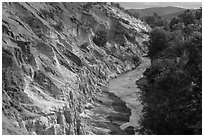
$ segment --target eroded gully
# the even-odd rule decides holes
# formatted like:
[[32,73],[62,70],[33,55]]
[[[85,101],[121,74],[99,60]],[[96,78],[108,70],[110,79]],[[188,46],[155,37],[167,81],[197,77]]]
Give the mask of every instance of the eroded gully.
[[142,105],[140,99],[139,101],[139,96],[141,91],[138,87],[135,82],[142,78],[143,76],[144,71],[150,66],[150,59],[145,57],[142,57],[142,61],[140,65],[135,69],[117,78],[113,79],[109,82],[108,89],[109,92],[113,93],[123,101],[125,102],[127,107],[131,109],[131,115],[129,118],[129,122],[127,122],[121,125],[120,128],[124,130],[125,128],[130,127],[137,127],[138,125],[138,121],[139,121],[142,109]]
[[86,110],[86,112],[90,117],[90,118],[87,122],[91,125],[92,125],[91,131],[95,134],[112,134],[116,135],[116,134],[120,135],[129,134],[138,134],[134,132],[134,128],[138,126],[138,122],[141,114],[142,106],[140,101],[139,100],[139,96],[141,91],[135,83],[138,80],[143,77],[143,74],[146,69],[150,66],[150,59],[146,58],[147,57],[142,57],[142,61],[140,65],[135,69],[134,70],[122,75],[117,78],[110,80],[109,83],[108,88],[103,89],[103,92],[99,92],[95,95],[96,99],[93,104],[94,106],[92,110]]

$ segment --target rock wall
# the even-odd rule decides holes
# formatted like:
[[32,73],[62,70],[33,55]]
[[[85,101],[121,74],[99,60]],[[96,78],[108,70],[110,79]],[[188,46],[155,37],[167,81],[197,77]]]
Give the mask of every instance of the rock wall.
[[[66,134],[95,134],[92,127],[89,122],[91,119],[85,110],[90,110],[89,114],[97,97],[99,101],[101,99],[96,95],[101,94],[105,91],[108,80],[135,68],[140,62],[140,57],[146,51],[146,47],[141,43],[148,38],[147,33],[150,28],[142,22],[132,17],[120,10],[106,3],[13,3],[3,3],[2,5],[2,101],[2,127],[3,134],[55,134],[59,135]],[[97,44],[104,41],[102,36],[97,32],[104,32],[105,36],[105,43],[102,45]],[[94,37],[98,42],[93,42]]]

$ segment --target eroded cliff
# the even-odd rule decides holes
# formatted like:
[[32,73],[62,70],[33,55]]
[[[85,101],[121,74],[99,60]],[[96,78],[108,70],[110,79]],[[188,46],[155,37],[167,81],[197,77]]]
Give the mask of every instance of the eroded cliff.
[[[2,3],[2,98],[3,134],[104,134],[108,134],[123,123],[128,121],[130,110],[124,107],[122,111],[120,107],[126,104],[117,98],[117,97],[106,92],[108,80],[128,71],[133,69],[140,64],[140,56],[147,50],[143,43],[148,38],[147,33],[150,28],[142,22],[130,16],[117,8],[105,3]],[[115,123],[110,123],[111,119],[120,119]],[[117,133],[122,134],[126,134],[122,131]],[[112,101],[107,101],[110,97]],[[124,114],[124,119],[121,119]]]

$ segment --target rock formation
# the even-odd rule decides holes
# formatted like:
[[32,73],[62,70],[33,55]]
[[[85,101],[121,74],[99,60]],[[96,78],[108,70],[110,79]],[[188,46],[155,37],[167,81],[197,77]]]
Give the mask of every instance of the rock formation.
[[[3,123],[2,128],[3,134],[42,134],[46,135],[55,134],[59,135],[66,134],[110,134],[110,130],[105,128],[113,126],[105,122],[113,116],[103,117],[107,115],[99,109],[97,113],[95,107],[101,108],[100,104],[103,103],[102,96],[107,96],[107,84],[108,80],[133,69],[140,64],[140,56],[147,50],[143,43],[148,37],[147,33],[150,29],[148,26],[139,20],[132,17],[121,10],[106,3],[13,3],[3,3],[2,4],[2,121]],[[124,102],[120,101],[115,97],[115,104],[124,105]],[[97,120],[99,121],[97,126]]]

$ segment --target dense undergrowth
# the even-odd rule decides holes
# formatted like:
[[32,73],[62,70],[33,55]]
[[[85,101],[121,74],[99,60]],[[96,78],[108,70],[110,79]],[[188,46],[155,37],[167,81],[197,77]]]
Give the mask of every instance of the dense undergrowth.
[[154,26],[154,29],[150,32],[149,51],[149,56],[150,56],[152,65],[144,74],[148,83],[143,90],[141,99],[144,105],[143,116],[140,122],[141,126],[140,130],[140,134],[178,134],[202,134],[202,9],[192,11],[188,10],[171,20],[167,27],[165,20],[161,26],[161,20],[156,20],[159,22],[151,22],[150,26]]

